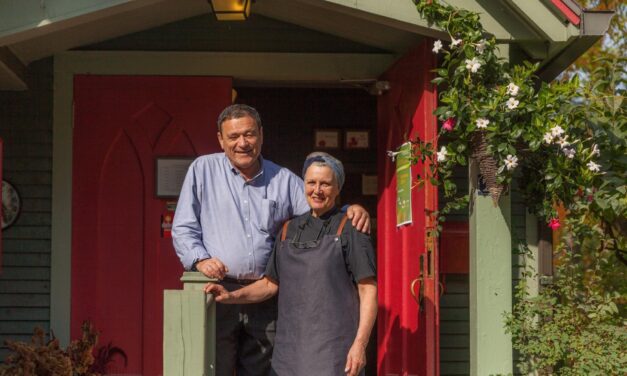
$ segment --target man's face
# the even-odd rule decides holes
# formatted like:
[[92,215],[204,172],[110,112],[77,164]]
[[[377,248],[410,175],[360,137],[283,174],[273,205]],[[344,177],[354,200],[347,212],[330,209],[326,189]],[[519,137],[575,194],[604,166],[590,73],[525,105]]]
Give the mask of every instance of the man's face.
[[225,154],[233,166],[243,173],[255,172],[263,141],[263,135],[262,130],[258,127],[253,118],[246,116],[241,118],[231,119],[222,123],[222,131],[218,133],[219,142]]
[[307,201],[312,210],[314,216],[317,217],[322,215],[335,206],[335,202],[340,192],[335,176],[331,168],[327,166],[323,166],[311,165],[306,171],[304,179],[305,187],[305,193]]

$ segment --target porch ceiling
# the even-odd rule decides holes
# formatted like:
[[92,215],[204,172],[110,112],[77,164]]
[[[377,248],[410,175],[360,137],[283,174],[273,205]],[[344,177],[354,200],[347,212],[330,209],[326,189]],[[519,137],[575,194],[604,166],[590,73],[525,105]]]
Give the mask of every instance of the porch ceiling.
[[[18,1],[0,2],[0,55],[0,90],[26,90],[27,65],[31,62],[70,49],[91,44],[210,12],[207,0],[83,0],[76,2],[62,0]],[[425,36],[447,39],[448,35],[432,27],[419,17],[411,0],[257,0],[252,9],[254,13],[371,46],[400,55],[416,44]],[[564,15],[557,9],[554,0],[447,0],[450,4],[480,12],[485,26],[501,43],[515,43],[532,59],[563,65],[573,58],[573,51],[580,53],[600,34],[599,29],[576,48],[569,47],[585,34],[584,28],[565,21]],[[572,0],[559,0],[574,8]],[[561,53],[570,48],[569,54]],[[551,72],[560,70],[554,67]]]

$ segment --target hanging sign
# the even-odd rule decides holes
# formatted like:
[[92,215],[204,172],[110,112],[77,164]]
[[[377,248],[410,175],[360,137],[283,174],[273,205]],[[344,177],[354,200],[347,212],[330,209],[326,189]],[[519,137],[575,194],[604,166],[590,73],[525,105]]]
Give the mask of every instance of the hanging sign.
[[396,222],[397,226],[400,226],[412,223],[412,214],[411,191],[412,182],[411,175],[411,163],[410,159],[411,155],[411,143],[407,142],[400,147],[395,159],[396,163],[397,192],[396,205]]

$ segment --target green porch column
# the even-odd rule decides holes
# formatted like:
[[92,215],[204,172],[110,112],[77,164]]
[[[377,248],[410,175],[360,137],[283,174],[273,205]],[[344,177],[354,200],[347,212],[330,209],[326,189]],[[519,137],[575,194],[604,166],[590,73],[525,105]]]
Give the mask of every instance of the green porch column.
[[211,376],[215,374],[215,306],[212,295],[207,296],[201,288],[210,280],[200,273],[196,272],[185,272],[181,280],[184,284],[184,290],[164,290],[164,297],[163,362],[163,376]]
[[505,332],[503,314],[512,310],[512,275],[510,217],[510,196],[501,196],[498,206],[495,206],[491,197],[477,193],[477,179],[478,173],[474,165],[470,167],[471,198],[469,228],[470,246],[470,291],[469,295],[470,315],[470,360],[471,376],[507,375],[513,372],[513,360],[511,336]]

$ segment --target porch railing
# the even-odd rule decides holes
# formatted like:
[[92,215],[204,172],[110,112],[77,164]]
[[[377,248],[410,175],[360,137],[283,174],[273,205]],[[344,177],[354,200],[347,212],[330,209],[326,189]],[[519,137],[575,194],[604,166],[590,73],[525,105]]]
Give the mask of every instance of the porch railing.
[[183,283],[183,290],[164,290],[163,361],[163,376],[213,376],[215,372],[215,306],[212,295],[206,295],[202,289],[210,279],[197,272],[185,272],[181,279]]

